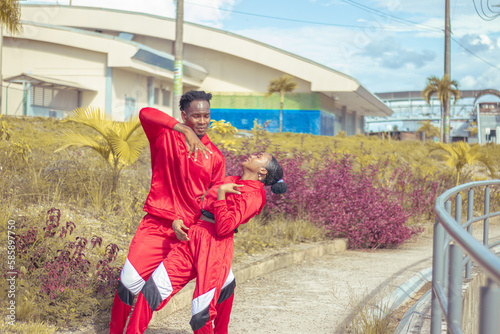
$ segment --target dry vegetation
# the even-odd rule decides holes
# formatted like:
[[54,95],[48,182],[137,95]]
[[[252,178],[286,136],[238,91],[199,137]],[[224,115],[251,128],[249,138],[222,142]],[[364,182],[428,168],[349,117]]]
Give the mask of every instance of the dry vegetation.
[[[94,268],[105,255],[105,246],[114,243],[120,248],[116,258],[109,265],[120,269],[126,256],[128,245],[143,214],[142,207],[148,192],[151,174],[148,149],[144,150],[137,162],[122,171],[117,192],[111,193],[111,172],[102,158],[87,148],[72,148],[54,153],[61,146],[62,128],[70,128],[76,132],[92,133],[80,125],[47,118],[17,118],[4,116],[0,120],[2,124],[0,135],[0,199],[0,237],[2,269],[7,273],[7,228],[9,220],[15,222],[16,234],[20,235],[35,227],[41,232],[37,239],[41,243],[46,239],[40,236],[47,226],[47,211],[53,207],[61,211],[60,223],[72,222],[77,227],[69,236],[51,239],[51,256],[57,256],[56,251],[68,248],[68,242],[77,242],[77,237],[87,238],[89,244],[86,251],[86,258]],[[272,134],[256,127],[252,132],[238,133],[211,130],[209,134],[213,142],[230,150],[238,150],[244,146],[248,148],[262,140],[271,141],[270,153],[299,151],[311,153],[320,158],[326,147],[334,152],[345,152],[356,156],[356,168],[360,170],[367,165],[379,161],[388,160],[385,183],[391,182],[388,177],[397,166],[406,163],[419,173],[433,177],[442,177],[441,190],[453,186],[456,172],[434,157],[429,157],[425,144],[418,142],[401,142],[367,137],[360,135],[349,137],[340,136],[330,137],[285,133]],[[109,311],[112,299],[112,289],[105,293],[97,293],[98,280],[88,278],[89,286],[65,292],[55,300],[40,293],[40,280],[43,276],[42,267],[34,268],[31,273],[27,267],[31,260],[26,254],[16,257],[16,269],[24,271],[24,275],[20,275],[16,287],[17,307],[16,326],[12,327],[1,324],[0,331],[18,333],[24,332],[49,333],[54,332],[56,326],[69,327],[92,321],[106,322],[109,318]],[[291,223],[279,215],[265,220],[255,220],[240,228],[235,247],[235,261],[245,255],[302,242],[315,241],[325,239],[325,231],[306,219],[298,219]],[[6,313],[8,298],[4,295],[8,289],[6,281],[2,280],[0,291],[0,305],[2,312]],[[489,145],[488,149],[498,167],[500,158],[497,145]],[[474,175],[488,175],[484,169],[478,169],[473,173],[465,176],[463,182],[471,180]],[[102,247],[89,248],[94,237],[102,238]],[[413,224],[426,224],[421,221],[412,221]],[[89,272],[89,278],[97,273]]]

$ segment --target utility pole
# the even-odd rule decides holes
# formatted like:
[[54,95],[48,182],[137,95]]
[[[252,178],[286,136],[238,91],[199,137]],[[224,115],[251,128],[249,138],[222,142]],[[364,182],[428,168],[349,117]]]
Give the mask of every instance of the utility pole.
[[[450,0],[445,0],[445,48],[444,71],[444,75],[448,75],[451,81],[451,75],[450,38],[451,25],[450,20]],[[449,96],[445,99],[443,107],[444,120],[444,134],[443,143],[450,143],[450,94],[446,94]]]
[[176,13],[176,24],[175,47],[174,74],[174,91],[172,111],[172,115],[175,119],[180,120],[181,118],[181,113],[179,107],[179,102],[181,97],[183,93],[183,85],[182,81],[183,73],[183,0],[177,0]]

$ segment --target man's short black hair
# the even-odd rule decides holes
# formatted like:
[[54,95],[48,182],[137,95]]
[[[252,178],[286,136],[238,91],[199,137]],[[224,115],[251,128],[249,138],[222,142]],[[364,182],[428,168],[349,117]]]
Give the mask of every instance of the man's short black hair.
[[193,101],[197,101],[202,100],[207,101],[210,106],[210,101],[212,97],[212,93],[207,93],[204,91],[198,91],[192,90],[182,95],[180,100],[179,105],[181,111],[187,111],[185,110],[189,108],[191,102]]

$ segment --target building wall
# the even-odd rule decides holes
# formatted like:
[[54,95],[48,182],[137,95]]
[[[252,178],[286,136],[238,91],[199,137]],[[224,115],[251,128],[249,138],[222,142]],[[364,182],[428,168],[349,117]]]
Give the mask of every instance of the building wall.
[[[105,79],[106,55],[91,51],[31,40],[21,40],[8,37],[4,37],[2,69],[3,79],[24,73],[49,77],[77,83],[97,90],[97,92],[83,92],[81,98],[82,105],[94,105],[104,107],[105,99]],[[15,112],[20,101],[15,98],[17,90],[22,89],[22,85],[10,84],[9,89],[8,107],[4,98],[2,108],[9,113]],[[8,84],[3,83],[5,94]]]
[[[274,69],[245,59],[212,50],[191,45],[184,45],[184,55],[185,59],[209,70],[209,75],[202,84],[201,89],[209,89],[216,86],[219,92],[256,92],[265,93],[271,80],[282,76],[284,73]],[[299,93],[310,92],[310,83],[298,78],[294,78],[298,85],[294,92]]]

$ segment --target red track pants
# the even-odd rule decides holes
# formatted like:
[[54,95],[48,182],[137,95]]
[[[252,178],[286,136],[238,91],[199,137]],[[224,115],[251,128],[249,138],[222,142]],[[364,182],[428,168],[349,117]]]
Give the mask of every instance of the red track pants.
[[190,323],[195,333],[214,333],[213,321],[215,321],[215,333],[220,334],[227,333],[227,326],[232,305],[232,300],[235,283],[231,268],[234,246],[232,234],[224,237],[217,236],[215,232],[215,224],[201,221],[189,229],[190,242],[181,244],[172,251],[153,273],[143,287],[128,325],[126,333],[143,333],[146,329],[154,311],[159,310],[180,290],[191,280],[196,277],[196,285],[192,303],[192,317]]
[[[172,228],[172,221],[148,214],[142,220],[132,240],[126,262],[122,270],[118,284],[117,293],[115,294],[111,317],[110,328],[110,333],[116,333],[123,334],[124,329],[129,315],[132,308],[134,296],[139,293],[153,272],[158,266],[176,246],[184,244],[178,240]],[[232,296],[222,304],[217,305],[218,312],[218,316],[215,321],[218,329],[217,333],[227,333],[227,329],[232,305]]]

